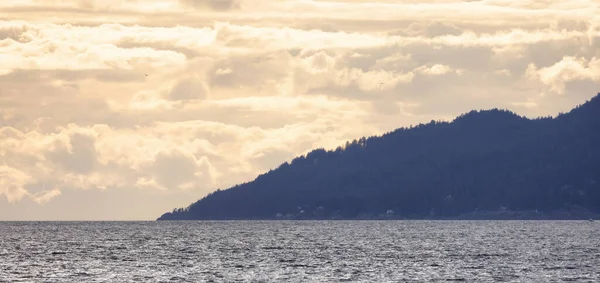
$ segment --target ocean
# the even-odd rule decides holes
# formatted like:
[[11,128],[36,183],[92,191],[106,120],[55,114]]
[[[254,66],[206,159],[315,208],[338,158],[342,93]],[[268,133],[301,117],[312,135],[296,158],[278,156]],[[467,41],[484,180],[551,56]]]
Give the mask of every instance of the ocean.
[[454,281],[477,282],[600,282],[600,222],[579,221],[382,221],[182,221],[122,222],[0,222],[0,282],[445,282]]

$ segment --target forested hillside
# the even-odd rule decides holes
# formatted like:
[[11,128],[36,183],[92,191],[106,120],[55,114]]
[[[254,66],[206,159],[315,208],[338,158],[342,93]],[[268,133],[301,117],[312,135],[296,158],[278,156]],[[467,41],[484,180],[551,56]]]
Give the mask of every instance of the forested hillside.
[[164,214],[158,220],[195,219],[341,219],[372,218],[588,218],[600,212],[600,93],[591,100],[567,113],[554,118],[527,119],[505,110],[472,111],[458,117],[452,122],[432,122],[408,128],[402,128],[378,137],[361,138],[331,151],[317,149],[258,177],[254,181],[215,192],[183,209]]

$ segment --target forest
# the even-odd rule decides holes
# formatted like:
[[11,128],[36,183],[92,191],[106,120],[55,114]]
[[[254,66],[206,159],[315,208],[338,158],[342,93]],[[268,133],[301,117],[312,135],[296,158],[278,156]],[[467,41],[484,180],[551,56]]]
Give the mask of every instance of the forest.
[[395,130],[380,136],[363,137],[329,151],[320,148],[282,164],[277,168],[258,176],[255,180],[214,192],[184,208],[178,208],[161,216],[158,220],[283,219],[586,219],[598,217],[600,210],[600,93],[589,101],[555,117],[525,118],[508,111],[497,109],[473,111],[460,115],[450,122],[432,122]]

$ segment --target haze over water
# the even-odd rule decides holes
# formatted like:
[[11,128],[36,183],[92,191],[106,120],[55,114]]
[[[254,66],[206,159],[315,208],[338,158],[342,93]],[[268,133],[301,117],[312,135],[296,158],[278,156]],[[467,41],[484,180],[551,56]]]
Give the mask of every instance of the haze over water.
[[596,222],[580,221],[194,221],[186,222],[0,222],[0,282],[234,282],[238,281],[251,282],[399,282],[473,281],[480,282],[592,282],[600,280],[600,241],[598,237],[600,226]]

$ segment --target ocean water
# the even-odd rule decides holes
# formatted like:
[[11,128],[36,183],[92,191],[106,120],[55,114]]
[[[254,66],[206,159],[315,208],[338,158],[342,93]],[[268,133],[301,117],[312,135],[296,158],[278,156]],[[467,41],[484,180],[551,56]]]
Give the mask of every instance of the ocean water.
[[0,282],[344,282],[438,282],[455,281],[478,282],[600,282],[600,222],[578,221],[191,221],[187,222],[0,222]]

